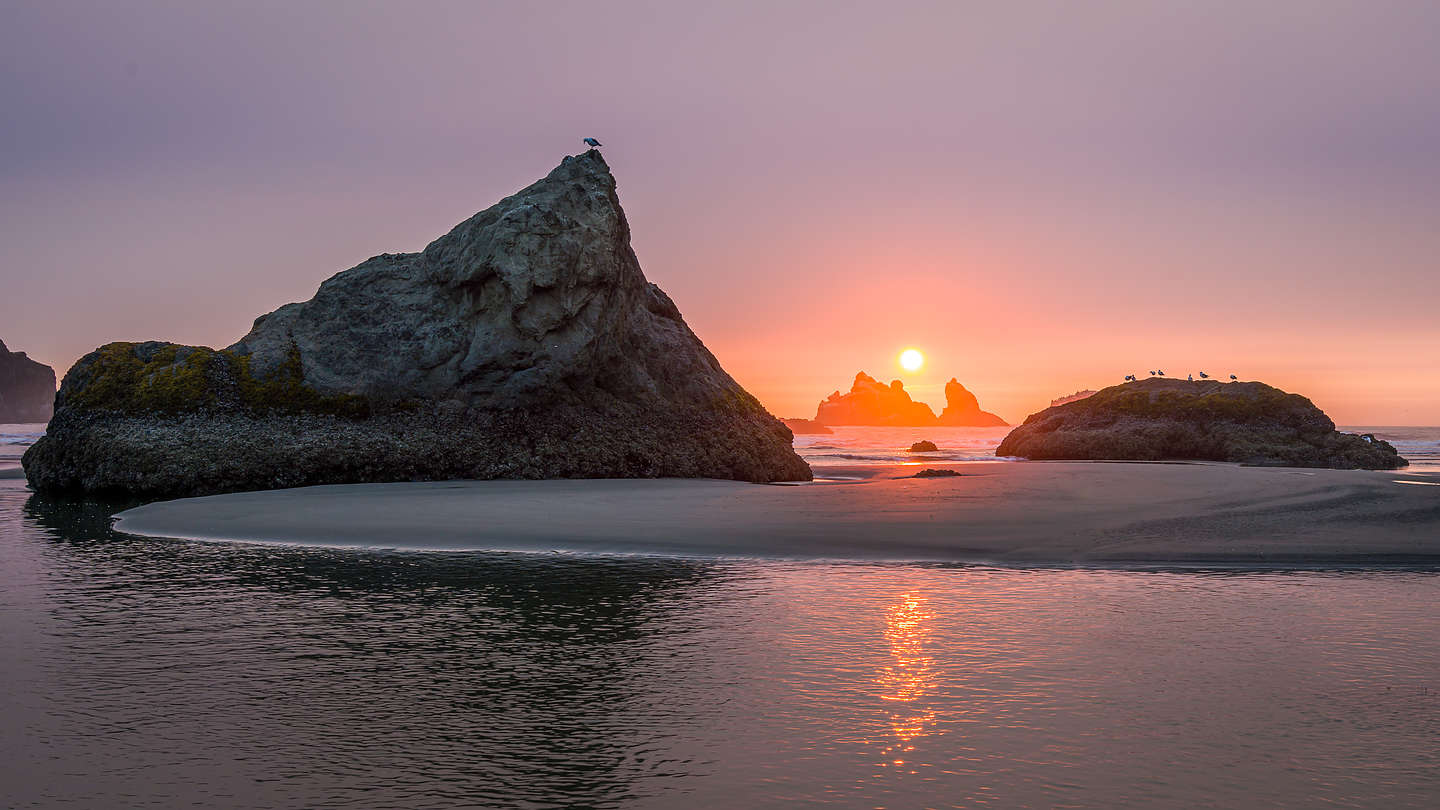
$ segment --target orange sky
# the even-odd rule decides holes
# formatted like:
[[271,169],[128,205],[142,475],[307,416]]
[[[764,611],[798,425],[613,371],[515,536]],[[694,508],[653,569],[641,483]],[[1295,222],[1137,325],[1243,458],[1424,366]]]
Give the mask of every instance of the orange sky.
[[[325,277],[381,252],[415,251],[465,217],[543,175],[588,134],[605,141],[646,275],[666,289],[727,369],[780,416],[803,416],[862,369],[883,380],[897,377],[938,411],[943,381],[955,375],[991,410],[1014,422],[1058,396],[1161,366],[1172,375],[1235,373],[1308,395],[1341,424],[1440,424],[1440,48],[1440,5],[1316,0],[1260,4],[1050,3],[658,4],[618,1],[567,14],[539,4],[185,6],[140,0],[74,15],[57,4],[20,4],[0,31],[0,45],[18,68],[0,77],[7,123],[0,149],[0,339],[60,369],[111,339],[160,339],[225,346],[246,332],[254,316],[311,295]],[[930,359],[920,374],[901,374],[895,355],[912,345]]]

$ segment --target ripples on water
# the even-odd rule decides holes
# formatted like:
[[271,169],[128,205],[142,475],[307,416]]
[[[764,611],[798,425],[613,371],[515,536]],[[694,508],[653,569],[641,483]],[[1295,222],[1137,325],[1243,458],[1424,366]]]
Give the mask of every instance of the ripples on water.
[[476,554],[382,554],[123,539],[108,531],[109,506],[33,501],[17,482],[0,482],[0,683],[0,778],[6,806],[405,807],[765,807],[831,803],[841,807],[1434,806],[1440,787],[1435,741],[1440,730],[1440,639],[1435,620],[1440,577],[1426,572],[1171,573]]

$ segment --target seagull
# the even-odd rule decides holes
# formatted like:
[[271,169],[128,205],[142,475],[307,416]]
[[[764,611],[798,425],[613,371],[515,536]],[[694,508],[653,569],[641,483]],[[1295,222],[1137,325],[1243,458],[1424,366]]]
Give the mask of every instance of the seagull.
[[1235,374],[1231,374],[1230,373],[1229,378],[1231,381],[1235,381],[1238,379],[1236,375]]
[[1149,373],[1152,376],[1156,376],[1156,371],[1151,370]]
[[1208,379],[1209,375],[1205,372],[1201,371],[1199,374],[1202,379]]
[[1124,380],[1128,382],[1129,381],[1136,381],[1136,375],[1125,375]]
[[1189,381],[1193,382],[1194,380],[1193,374],[1187,374],[1187,381]]
[[1165,372],[1162,370],[1158,370],[1156,373],[1157,375],[1162,377],[1165,376]]
[[602,146],[602,145],[599,141],[592,137],[587,137],[583,139],[584,143],[593,149]]

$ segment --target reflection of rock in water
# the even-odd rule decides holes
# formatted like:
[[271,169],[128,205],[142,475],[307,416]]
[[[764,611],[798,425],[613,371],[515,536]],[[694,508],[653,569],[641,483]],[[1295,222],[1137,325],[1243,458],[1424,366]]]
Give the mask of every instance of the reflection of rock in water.
[[[127,757],[159,765],[175,750],[185,750],[201,763],[181,785],[140,787],[141,795],[163,794],[170,802],[201,801],[246,780],[261,785],[259,794],[302,805],[348,797],[370,806],[407,806],[425,800],[490,806],[527,796],[538,806],[613,806],[636,795],[636,780],[701,771],[692,763],[648,760],[665,730],[689,725],[705,696],[678,700],[676,686],[696,660],[694,650],[677,657],[671,645],[684,643],[687,605],[720,574],[708,564],[675,560],[591,559],[537,555],[409,554],[138,540],[112,532],[108,516],[125,505],[31,497],[24,507],[26,530],[49,538],[56,622],[67,631],[68,656],[93,660],[96,666],[56,673],[52,691],[63,701],[118,727],[127,725]],[[57,761],[103,761],[104,735],[77,733],[63,739]],[[115,610],[95,613],[96,598],[66,599],[63,592],[105,592]]]
[[906,755],[915,749],[912,741],[924,734],[927,726],[936,716],[920,702],[934,689],[936,661],[924,649],[931,636],[929,621],[934,616],[926,610],[924,599],[908,593],[900,601],[886,610],[885,638],[889,646],[891,661],[880,673],[876,680],[880,698],[891,703],[891,730],[896,739],[881,750],[885,760],[880,764],[898,767],[906,765]]

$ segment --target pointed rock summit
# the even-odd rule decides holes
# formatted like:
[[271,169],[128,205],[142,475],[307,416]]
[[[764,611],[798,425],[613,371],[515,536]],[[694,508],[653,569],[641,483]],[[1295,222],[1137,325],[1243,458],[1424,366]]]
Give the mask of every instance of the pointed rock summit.
[[565,158],[547,177],[475,215],[417,253],[380,255],[328,279],[309,302],[290,304],[257,319],[248,334],[225,350],[157,343],[111,343],[79,360],[63,380],[50,430],[25,456],[26,475],[39,490],[119,491],[148,496],[168,496],[329,483],[467,478],[634,477],[710,477],[752,481],[809,480],[809,467],[791,450],[791,432],[727,374],[683,320],[675,303],[640,271],[610,169],[598,151]]

